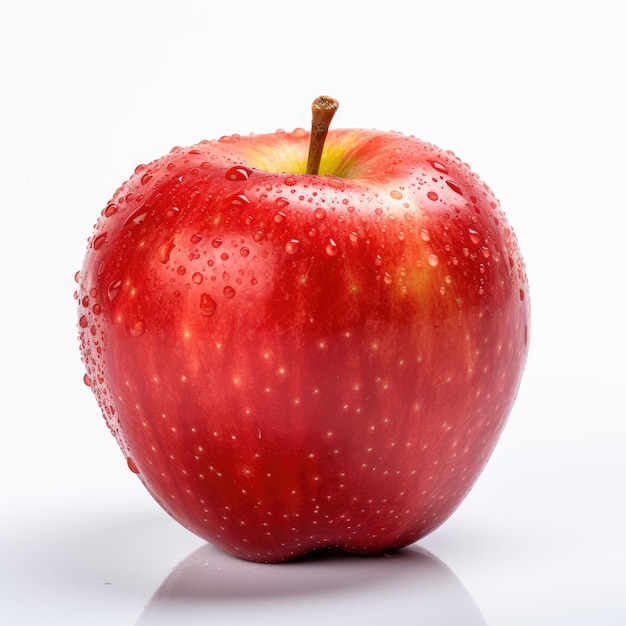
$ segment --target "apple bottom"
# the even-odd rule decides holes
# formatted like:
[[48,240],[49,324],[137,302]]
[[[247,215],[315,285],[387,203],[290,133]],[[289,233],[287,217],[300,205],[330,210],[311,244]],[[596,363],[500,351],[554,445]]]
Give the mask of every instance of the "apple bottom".
[[[491,366],[469,368],[457,350],[447,359],[438,358],[439,347],[449,347],[450,328],[429,330],[430,344],[415,339],[414,331],[400,325],[372,324],[322,338],[310,337],[300,346],[293,337],[240,340],[224,349],[194,347],[195,361],[182,349],[163,354],[147,333],[117,352],[117,373],[124,384],[112,390],[124,435],[117,434],[123,449],[149,492],[172,517],[194,533],[231,554],[253,561],[272,562],[290,560],[325,547],[363,554],[387,552],[411,544],[439,526],[458,507],[486,463],[508,415],[513,395],[501,350],[482,349],[482,359]],[[488,398],[480,396],[488,388]]]
[[[448,518],[463,500],[477,476],[479,470],[465,471],[460,480],[456,481],[456,467],[451,465],[440,470],[436,461],[422,460],[423,470],[409,469],[417,464],[409,445],[405,451],[381,453],[366,458],[356,467],[335,461],[334,457],[342,453],[321,444],[293,449],[293,442],[280,442],[278,438],[266,446],[255,445],[256,463],[241,463],[230,469],[235,451],[216,456],[204,479],[208,488],[174,496],[155,492],[146,484],[159,504],[187,529],[231,554],[249,560],[267,562],[290,560],[324,548],[366,555],[389,552],[413,543],[431,532]],[[194,508],[202,507],[203,517],[187,515]],[[300,455],[313,447],[318,452],[305,454],[305,463]],[[257,442],[242,441],[243,446]],[[288,472],[283,468],[299,468]]]

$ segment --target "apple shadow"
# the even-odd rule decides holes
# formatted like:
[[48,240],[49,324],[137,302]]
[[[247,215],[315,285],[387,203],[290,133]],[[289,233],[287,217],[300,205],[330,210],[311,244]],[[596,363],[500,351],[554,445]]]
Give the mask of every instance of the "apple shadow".
[[179,623],[191,626],[198,624],[312,624],[360,624],[410,624],[482,626],[486,623],[477,605],[453,572],[436,557],[416,545],[388,555],[373,557],[363,557],[340,554],[316,555],[288,563],[262,564],[239,560],[208,544],[194,551],[179,563],[156,591],[135,626],[150,626]]
[[[5,551],[11,576],[6,590],[12,601],[3,609],[7,615],[13,612],[11,623],[40,623],[44,612],[48,623],[67,623],[68,617],[75,623],[106,624],[135,622],[137,626],[215,624],[223,625],[310,624],[329,626],[408,624],[482,626],[486,623],[477,605],[450,568],[417,544],[385,556],[363,557],[327,552],[284,564],[260,564],[237,559],[206,543],[198,545],[198,539],[182,530],[169,518],[149,512],[121,515],[113,510],[66,513],[48,520],[45,528],[35,523],[13,529],[11,547]],[[171,568],[194,545],[193,551]]]

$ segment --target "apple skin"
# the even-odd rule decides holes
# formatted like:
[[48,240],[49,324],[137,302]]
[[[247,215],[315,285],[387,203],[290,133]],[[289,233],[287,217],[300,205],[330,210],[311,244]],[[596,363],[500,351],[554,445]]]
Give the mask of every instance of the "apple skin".
[[464,499],[490,457],[516,397],[528,349],[529,303],[526,273],[516,239],[492,191],[455,155],[413,137],[387,132],[347,129],[329,131],[319,175],[304,175],[310,133],[298,128],[291,133],[226,137],[171,151],[168,155],[136,170],[103,211],[89,242],[77,290],[80,347],[89,385],[130,466],[164,510],[192,532],[238,557],[264,563],[289,560],[325,547],[361,554],[381,553],[411,544],[442,524]]

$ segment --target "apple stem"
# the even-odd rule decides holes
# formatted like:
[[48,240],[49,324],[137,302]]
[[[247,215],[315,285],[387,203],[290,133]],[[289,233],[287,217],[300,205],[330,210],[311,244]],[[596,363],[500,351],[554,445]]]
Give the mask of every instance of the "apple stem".
[[338,108],[339,104],[337,100],[327,96],[320,96],[313,101],[312,106],[312,121],[310,142],[306,173],[314,175],[318,175],[324,144],[330,124]]

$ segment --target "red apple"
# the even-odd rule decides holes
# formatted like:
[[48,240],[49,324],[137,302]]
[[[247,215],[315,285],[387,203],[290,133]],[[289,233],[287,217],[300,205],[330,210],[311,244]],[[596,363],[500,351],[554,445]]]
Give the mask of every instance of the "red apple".
[[524,264],[513,233],[492,191],[455,155],[408,135],[370,130],[329,130],[317,173],[315,140],[308,159],[310,133],[298,128],[290,133],[227,137],[173,150],[166,156],[139,168],[116,192],[96,224],[78,280],[80,346],[88,383],[129,464],[158,503],[186,528],[232,554],[255,561],[282,561],[327,547],[366,555],[404,547],[437,528],[461,503],[488,460],[514,402],[528,350],[529,304]]

